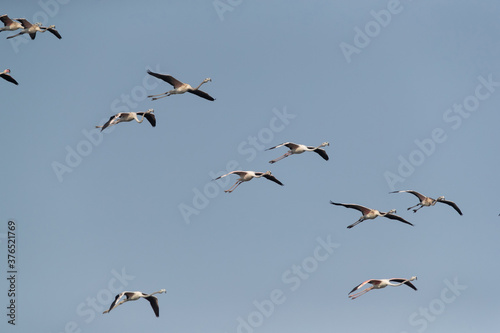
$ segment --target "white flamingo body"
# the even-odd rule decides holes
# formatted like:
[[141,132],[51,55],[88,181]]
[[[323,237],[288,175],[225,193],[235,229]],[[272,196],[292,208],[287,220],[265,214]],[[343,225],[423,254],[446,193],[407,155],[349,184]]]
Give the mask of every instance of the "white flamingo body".
[[153,95],[147,96],[153,100],[156,100],[162,98],[175,94],[183,94],[187,92],[192,93],[207,100],[214,101],[215,99],[205,92],[198,90],[203,84],[213,80],[209,78],[204,79],[198,86],[199,87],[194,88],[190,85],[182,82],[169,75],[155,73],[148,70],[147,73],[168,83],[172,85],[175,88],[162,94]]
[[[162,289],[158,291],[150,294],[146,294],[138,291],[125,291],[117,295],[114,300],[109,309],[103,312],[104,315],[109,312],[118,306],[126,302],[130,301],[134,301],[144,297],[147,301],[148,300],[156,316],[159,317],[159,306],[157,297],[153,296],[155,294],[162,293],[166,293],[166,289]],[[124,296],[127,298],[120,302],[120,300]]]
[[374,219],[379,216],[384,217],[391,219],[397,220],[410,225],[413,226],[413,224],[407,221],[401,217],[395,214],[397,210],[391,210],[387,213],[381,212],[375,209],[371,209],[360,205],[354,204],[349,204],[337,203],[330,201],[331,204],[336,205],[343,206],[347,208],[351,208],[360,211],[362,215],[359,220],[352,224],[346,228],[351,228],[364,221],[370,219]]
[[242,182],[246,182],[249,181],[254,178],[258,178],[263,177],[272,181],[282,186],[284,185],[277,179],[272,175],[270,171],[265,172],[261,172],[247,171],[235,170],[237,171],[232,171],[224,175],[218,177],[213,180],[217,180],[224,177],[225,177],[229,175],[234,174],[238,175],[240,177],[236,182],[230,189],[224,191],[227,193],[230,193],[236,189]]
[[290,150],[283,155],[273,160],[268,162],[272,164],[280,160],[293,154],[301,154],[307,151],[311,151],[315,152],[323,158],[323,159],[328,160],[329,158],[325,150],[320,148],[325,146],[329,146],[329,142],[325,142],[320,145],[316,147],[303,145],[301,144],[297,144],[290,142],[286,142],[265,150],[269,150],[284,146],[288,147]]
[[[396,287],[404,284],[417,291],[417,289],[410,281],[416,280],[418,277],[414,276],[409,279],[400,278],[382,279],[372,279],[365,281],[352,289],[349,293],[349,298],[353,300],[373,289],[380,289],[384,288],[388,286],[392,286]],[[371,284],[372,286],[352,295],[350,294],[367,284]]]
[[2,27],[0,28],[0,32],[3,31],[14,31],[19,29],[23,29],[22,23],[14,21],[11,19],[6,15],[2,15],[1,17],[0,15],[0,20],[4,23],[4,27]]
[[[104,125],[100,126],[96,126],[96,128],[101,128],[101,131],[110,126],[117,124],[121,122],[129,122],[135,119],[138,123],[142,123],[145,117],[154,128],[156,125],[156,119],[153,113],[155,111],[152,109],[147,110],[149,111],[143,112],[124,112],[116,114],[110,117],[110,119]],[[142,116],[141,120],[138,119],[138,116]]]
[[7,37],[7,39],[13,38],[28,33],[33,41],[34,40],[36,36],[36,32],[43,32],[47,29],[46,28],[42,28],[40,23],[31,24],[29,21],[23,18],[14,19],[22,23],[22,31],[17,34]]
[[417,207],[419,208],[413,209],[414,214],[415,213],[420,209],[424,207],[434,206],[438,202],[446,204],[454,208],[459,214],[459,215],[463,215],[461,211],[458,206],[454,202],[447,200],[446,201],[444,196],[441,196],[436,199],[434,199],[430,197],[425,196],[416,191],[410,190],[403,190],[399,191],[394,191],[389,193],[404,193],[402,192],[410,193],[416,196],[420,201],[419,203],[414,206],[407,208],[407,210]]
[[367,213],[363,215],[364,217],[364,219],[374,219],[379,216],[383,216],[386,214],[381,212],[375,209],[372,209]]
[[10,82],[16,84],[14,85],[18,85],[18,83],[9,73],[11,72],[10,69],[5,69],[4,71],[0,73],[0,77]]

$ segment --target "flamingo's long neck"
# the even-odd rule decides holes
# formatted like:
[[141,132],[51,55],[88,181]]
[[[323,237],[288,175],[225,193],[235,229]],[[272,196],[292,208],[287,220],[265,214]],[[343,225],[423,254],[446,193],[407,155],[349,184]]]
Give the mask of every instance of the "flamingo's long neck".
[[197,90],[205,83],[209,81],[204,81],[206,80],[202,81],[196,88],[193,89],[196,90]]
[[254,174],[254,177],[257,178],[263,177],[264,175],[269,174],[270,176],[270,173],[269,172],[266,172],[262,173],[260,175]]
[[153,295],[156,294],[164,292],[162,291],[156,291],[158,292],[154,292],[148,295],[147,295],[143,297],[148,297]]
[[378,212],[382,215],[379,216],[385,216],[389,214],[396,214],[396,210],[392,210],[384,213],[382,212]]
[[322,144],[318,146],[313,149],[314,150],[324,147],[328,144],[324,143],[322,143]]

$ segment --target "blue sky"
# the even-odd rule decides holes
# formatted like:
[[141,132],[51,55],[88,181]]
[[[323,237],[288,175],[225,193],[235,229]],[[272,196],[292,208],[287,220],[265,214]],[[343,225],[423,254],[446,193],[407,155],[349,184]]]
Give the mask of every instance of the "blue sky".
[[[250,333],[283,332],[490,332],[498,330],[496,315],[500,309],[494,284],[499,246],[498,165],[500,73],[498,37],[500,5],[495,1],[258,1],[45,1],[5,2],[2,14],[55,25],[63,39],[39,32],[34,41],[21,37],[6,40],[13,32],[2,32],[2,69],[9,68],[20,86],[0,81],[3,114],[1,134],[0,253],[6,268],[8,220],[16,222],[16,326],[9,325],[6,312],[0,324],[2,331],[86,332],[139,331]],[[188,93],[152,101],[145,96],[169,91],[169,85],[146,74],[147,69],[171,75],[196,87],[206,76],[213,79],[201,88],[217,99],[213,103]],[[404,286],[373,291],[352,302],[346,295],[354,286],[370,278],[415,277],[416,292]],[[160,317],[156,318],[145,300],[124,305],[103,316],[102,312],[121,290],[153,292],[165,288],[168,293],[159,295]],[[415,227],[381,217],[346,229],[361,216],[357,211],[330,205],[329,201],[361,204],[384,212],[394,208]],[[94,129],[116,112],[154,110],[158,125],[123,123],[101,133]],[[310,152],[289,157],[272,165],[267,162],[285,153],[287,149],[263,150],[287,141],[316,146],[328,140],[329,162]],[[442,195],[458,204],[465,215],[460,216],[450,207],[440,204],[414,213],[405,209],[418,203],[411,194],[388,194],[394,190],[413,189],[435,198]],[[240,185],[231,195],[223,192],[238,179],[234,175],[215,182],[213,178],[235,169],[272,172],[285,186],[259,179]],[[5,312],[10,300],[8,279],[2,279],[0,300]]]

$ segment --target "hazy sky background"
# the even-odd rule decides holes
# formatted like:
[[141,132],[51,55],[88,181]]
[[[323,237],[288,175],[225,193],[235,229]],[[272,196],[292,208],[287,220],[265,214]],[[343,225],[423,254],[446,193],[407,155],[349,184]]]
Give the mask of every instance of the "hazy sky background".
[[[5,1],[1,14],[55,25],[63,38],[59,40],[49,33],[38,33],[34,42],[23,37],[4,39],[17,32],[0,32],[1,69],[9,68],[19,87],[0,79],[2,106],[0,203],[0,251],[2,275],[7,278],[7,221],[16,221],[16,326],[7,324],[8,280],[0,282],[1,330],[9,332],[219,332],[223,333],[310,332],[498,332],[499,295],[494,283],[500,272],[498,266],[500,221],[498,199],[500,72],[499,1],[367,1],[66,1]],[[213,79],[201,88],[217,99],[212,103],[189,93],[152,101],[145,96],[171,90],[169,85],[146,74],[147,69],[171,75],[196,87],[206,76]],[[354,286],[370,278],[413,277],[417,291],[404,287],[375,290],[351,302],[346,295]],[[329,201],[360,204],[383,211],[395,209],[415,227],[384,218],[364,222],[352,229],[345,228],[361,216],[358,211],[330,205]],[[120,111],[143,111],[154,108],[158,126],[125,122],[100,133],[93,128]],[[167,288],[159,297],[160,317],[156,318],[146,300],[128,303],[102,315],[121,290],[151,292]],[[263,150],[286,141],[315,146],[329,140],[329,162],[312,153],[292,156],[272,165],[267,162],[285,153],[288,149]],[[285,186],[260,178],[241,185],[231,195],[223,192],[237,180],[235,175],[214,183],[214,177],[233,170],[271,171]],[[413,195],[388,193],[411,188],[434,198],[442,195],[458,204],[464,215],[441,203],[413,214],[405,209],[419,202]]]

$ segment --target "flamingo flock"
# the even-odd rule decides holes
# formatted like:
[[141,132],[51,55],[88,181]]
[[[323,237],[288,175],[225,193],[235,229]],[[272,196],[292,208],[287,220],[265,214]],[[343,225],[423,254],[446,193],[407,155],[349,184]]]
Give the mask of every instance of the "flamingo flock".
[[[27,19],[23,18],[18,18],[12,19],[7,15],[5,14],[0,16],[0,20],[5,25],[2,27],[0,27],[0,32],[5,31],[15,31],[21,29],[21,32],[14,35],[8,36],[7,39],[15,38],[24,34],[29,34],[32,40],[34,40],[36,36],[36,32],[40,32],[42,33],[48,31],[59,39],[63,39],[59,33],[55,28],[55,25],[51,25],[47,27],[43,27],[40,23],[31,24]],[[16,85],[18,85],[17,81],[9,75],[11,69],[6,69],[0,73],[0,77]]]
[[37,23],[31,24],[27,19],[23,18],[17,18],[13,20],[6,15],[0,16],[0,20],[4,23],[4,27],[0,27],[0,31],[13,31],[21,29],[21,32],[7,37],[9,39],[25,34],[29,34],[32,40],[34,40],[36,36],[36,32],[44,32],[48,31],[50,32],[59,39],[63,38],[55,28],[55,25],[51,25],[48,27],[42,27],[41,23]]
[[[169,84],[174,88],[163,93],[147,96],[153,101],[174,95],[188,92],[209,101],[216,101],[213,97],[200,89],[201,85],[212,82],[212,78],[207,78],[194,88],[190,85],[182,82],[170,75],[157,73],[148,70],[146,73]],[[28,33],[30,37],[34,41],[37,32],[43,33],[48,31],[59,39],[63,38],[53,25],[44,28],[40,23],[31,24],[28,20],[21,18],[11,19],[6,15],[1,15],[0,19],[4,24],[0,31],[11,31],[22,30],[18,33],[7,37],[8,40]],[[390,286],[395,287],[405,285],[416,291],[418,289],[410,282],[418,279],[415,275],[407,279],[403,278],[375,279],[366,280],[355,287],[348,293],[348,298],[353,300],[374,289],[380,289]],[[340,206],[359,211],[362,215],[358,220],[346,227],[350,229],[367,220],[373,220],[378,217],[382,217],[400,222],[411,226],[415,225],[397,214],[395,209],[384,212],[356,204],[338,203],[330,200],[331,205]],[[329,161],[329,156],[324,148],[331,145],[326,141],[317,146],[310,146],[289,142],[285,142],[266,149],[266,151],[273,150],[284,146],[289,149],[286,153],[267,162],[273,164],[292,155],[297,155],[307,152],[313,152],[317,154],[325,161]],[[130,301],[135,301],[143,298],[148,301],[156,317],[159,317],[159,302],[155,294],[167,293],[165,289],[149,294],[137,291],[124,291],[118,294],[110,306],[103,314],[107,314],[118,306]],[[156,117],[152,108],[145,111],[123,112],[112,115],[106,123],[96,126],[102,131],[111,126],[124,122],[130,122],[134,121],[141,123],[146,119],[152,127],[156,127]],[[223,192],[231,193],[240,185],[255,178],[265,178],[281,186],[285,185],[269,171],[262,172],[234,170],[213,179],[214,181],[234,174],[239,177],[233,185]],[[400,190],[389,193],[411,193],[419,199],[419,203],[407,209],[413,209],[414,214],[423,207],[433,206],[437,203],[443,203],[453,208],[459,215],[463,215],[456,203],[446,200],[443,195],[435,199],[423,195],[413,190]],[[19,83],[10,75],[10,69],[5,69],[0,75],[3,79],[16,85]],[[367,283],[371,286],[361,290]]]

